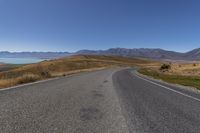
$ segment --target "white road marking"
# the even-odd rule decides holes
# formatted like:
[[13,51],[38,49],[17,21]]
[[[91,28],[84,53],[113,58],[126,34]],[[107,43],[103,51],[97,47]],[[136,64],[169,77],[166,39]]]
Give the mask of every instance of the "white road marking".
[[165,86],[159,84],[154,82],[141,77],[135,74],[135,76],[141,79],[153,84],[161,87],[174,92],[187,97],[197,101],[200,102],[200,99],[194,97],[189,95],[175,90]]

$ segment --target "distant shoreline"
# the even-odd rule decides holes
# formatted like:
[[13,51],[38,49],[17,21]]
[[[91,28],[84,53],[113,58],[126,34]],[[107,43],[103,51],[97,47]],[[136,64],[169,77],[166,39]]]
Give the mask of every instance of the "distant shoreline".
[[37,58],[33,57],[34,58],[26,57],[19,58],[17,57],[8,57],[4,58],[0,57],[0,64],[27,64],[36,63],[46,60],[50,60],[48,59]]

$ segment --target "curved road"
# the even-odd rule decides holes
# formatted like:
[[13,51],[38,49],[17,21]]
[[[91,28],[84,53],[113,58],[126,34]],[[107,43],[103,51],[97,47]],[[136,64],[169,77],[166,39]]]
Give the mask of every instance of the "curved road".
[[161,83],[137,76],[133,70],[129,69],[119,69],[109,69],[79,74],[71,76],[33,84],[0,91],[0,132],[3,133],[200,133],[200,95],[196,93],[165,84]]
[[174,86],[150,80],[136,75],[135,72],[131,72],[130,70],[124,70],[118,72],[114,74],[113,79],[116,90],[118,93],[123,113],[127,121],[127,124],[131,132],[140,133],[200,133],[200,94],[193,92],[182,89],[184,88],[179,88]]

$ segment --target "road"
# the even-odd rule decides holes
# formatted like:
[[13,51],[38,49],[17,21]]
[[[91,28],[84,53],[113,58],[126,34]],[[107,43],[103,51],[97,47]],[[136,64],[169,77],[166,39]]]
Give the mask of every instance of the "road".
[[130,131],[137,133],[200,133],[200,95],[190,91],[184,90],[175,86],[168,85],[157,82],[155,82],[145,78],[137,76],[135,72],[131,72],[130,70],[125,70],[114,73],[113,78],[114,84],[120,100],[122,111],[127,121],[128,126]]
[[117,68],[113,69],[108,69],[92,72],[78,74],[53,80],[14,88],[0,91],[0,132],[3,133],[200,133],[200,107],[199,94],[181,89],[180,88],[150,81],[151,80],[138,77],[133,69],[122,69]]

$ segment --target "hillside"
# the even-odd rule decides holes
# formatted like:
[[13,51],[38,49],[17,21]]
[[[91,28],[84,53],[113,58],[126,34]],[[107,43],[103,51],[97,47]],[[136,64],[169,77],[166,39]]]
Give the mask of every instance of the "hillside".
[[59,76],[64,76],[70,74],[84,71],[88,71],[105,68],[106,67],[127,66],[141,66],[146,65],[151,66],[159,64],[156,62],[143,59],[134,58],[130,58],[115,56],[110,56],[84,55],[80,55],[78,56],[74,56],[57,59],[48,61],[44,61],[40,63],[27,65],[19,67],[15,69],[12,69],[8,71],[0,73],[0,88],[7,87],[34,81],[46,79]]

